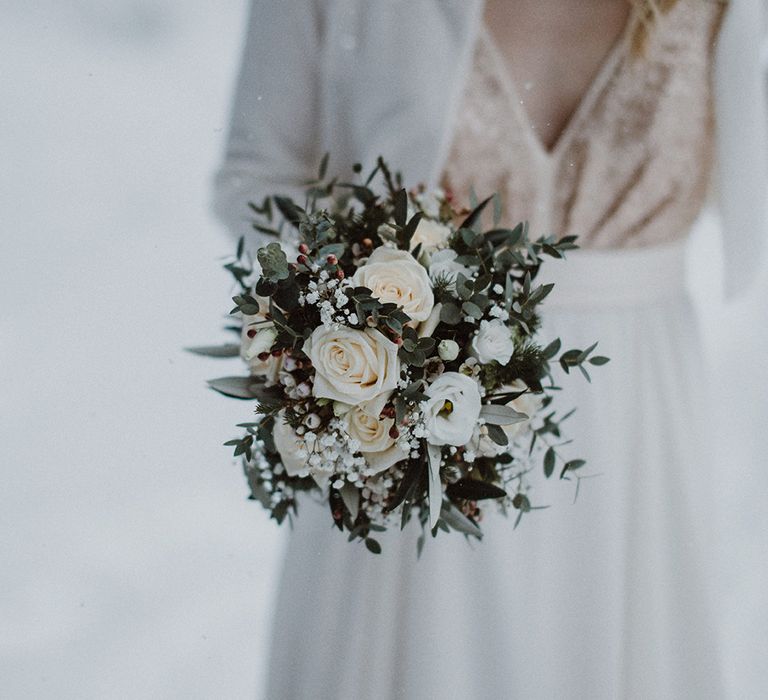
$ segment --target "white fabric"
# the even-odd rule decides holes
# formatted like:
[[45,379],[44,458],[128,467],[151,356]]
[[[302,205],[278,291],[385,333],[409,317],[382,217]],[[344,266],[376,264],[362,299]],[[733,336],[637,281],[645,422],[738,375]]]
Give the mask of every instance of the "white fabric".
[[[346,171],[354,161],[371,167],[380,153],[404,172],[411,183],[437,183],[448,153],[454,120],[483,11],[483,0],[389,0],[380,3],[355,0],[254,0],[252,7],[242,65],[236,91],[226,157],[216,177],[214,209],[234,234],[251,233],[246,202],[280,190],[300,196],[302,183],[312,174],[325,150],[331,152],[330,172]],[[735,295],[750,286],[758,269],[768,233],[768,129],[762,49],[764,0],[735,0],[727,12],[718,49],[716,80],[716,106],[718,118],[719,200],[724,224],[728,290]]]
[[[561,410],[579,407],[566,426],[577,442],[565,448],[565,455],[589,460],[574,504],[575,484],[535,478],[532,503],[552,507],[526,515],[516,531],[511,520],[490,512],[482,523],[487,535],[482,543],[470,545],[459,536],[428,539],[421,562],[415,559],[416,527],[381,537],[385,552],[377,558],[330,530],[327,508],[303,502],[289,545],[276,613],[267,697],[271,700],[524,698],[528,700],[719,699],[726,697],[710,592],[712,551],[707,507],[712,501],[704,464],[705,446],[696,414],[703,408],[700,357],[692,311],[679,282],[659,279],[656,263],[671,271],[683,258],[663,247],[613,259],[612,288],[573,305],[565,290],[586,289],[578,282],[604,262],[605,253],[582,251],[553,275],[561,286],[547,305],[544,338],[562,337],[583,348],[599,337],[599,351],[613,358],[588,384],[578,373],[562,378]],[[625,303],[639,289],[649,289],[648,297],[638,304]]]
[[669,245],[622,250],[578,250],[570,252],[564,260],[547,260],[536,280],[537,284],[554,283],[556,292],[547,300],[546,311],[569,309],[637,307],[647,303],[654,303],[678,296],[686,289],[686,241],[676,241]]

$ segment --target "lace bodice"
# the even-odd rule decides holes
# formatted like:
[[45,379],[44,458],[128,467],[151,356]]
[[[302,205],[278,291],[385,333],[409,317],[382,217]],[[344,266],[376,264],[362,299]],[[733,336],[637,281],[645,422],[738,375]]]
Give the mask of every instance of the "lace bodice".
[[498,191],[502,197],[503,223],[510,225],[527,218],[533,234],[577,234],[582,247],[600,248],[649,246],[685,236],[705,201],[713,156],[713,103],[711,85],[715,41],[725,5],[715,0],[680,0],[651,32],[644,57],[633,56],[627,29],[610,51],[577,108],[552,149],[546,149],[530,126],[524,107],[526,86],[516,86],[488,29],[482,27],[475,47],[472,73],[466,87],[442,181],[463,202],[472,186],[479,195]]

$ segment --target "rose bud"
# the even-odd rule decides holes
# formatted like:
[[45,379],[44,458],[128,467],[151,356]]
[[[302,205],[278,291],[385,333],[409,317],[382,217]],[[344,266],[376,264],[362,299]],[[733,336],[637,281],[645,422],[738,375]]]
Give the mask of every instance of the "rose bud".
[[282,350],[280,349],[275,349],[277,350],[273,350],[271,354],[275,357],[279,357],[282,353]]
[[331,254],[327,256],[326,260],[329,265],[335,265],[338,263],[338,259],[336,255]]
[[298,248],[299,252],[303,254],[307,254],[309,252],[309,248],[306,243],[301,243]]
[[336,273],[336,277],[341,280],[345,278],[345,274],[343,270],[342,269],[338,269]]
[[362,240],[362,245],[367,248],[372,248],[373,244],[372,240],[370,238],[366,238]]
[[297,256],[297,262],[301,265],[306,265],[307,263],[307,259],[306,255],[302,254],[301,254]]

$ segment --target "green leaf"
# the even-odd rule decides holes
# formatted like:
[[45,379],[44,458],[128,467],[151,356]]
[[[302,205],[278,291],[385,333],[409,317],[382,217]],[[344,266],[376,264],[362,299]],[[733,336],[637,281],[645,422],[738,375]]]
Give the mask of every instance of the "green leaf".
[[374,554],[381,554],[382,550],[380,543],[376,540],[369,537],[365,539],[365,544],[368,550]]
[[204,356],[221,358],[238,356],[240,351],[240,344],[223,344],[225,345],[213,346],[200,346],[185,348],[186,351],[199,355]]
[[405,471],[405,473],[392,499],[387,505],[384,510],[387,514],[392,511],[400,505],[406,497],[411,487],[415,485],[423,473],[425,465],[423,459],[413,459],[408,462]]
[[480,416],[488,425],[504,426],[527,421],[529,417],[526,413],[519,412],[510,407],[505,405],[486,404],[481,407]]
[[405,227],[407,219],[407,211],[408,197],[405,189],[400,189],[394,196],[394,210],[393,214],[396,225],[401,227]]
[[543,349],[542,354],[545,360],[549,360],[553,358],[559,351],[561,347],[561,341],[558,337]]
[[296,227],[306,215],[303,209],[300,207],[288,197],[274,196],[273,200],[278,209],[287,221]]
[[359,508],[360,491],[355,485],[349,482],[345,482],[340,491],[344,503],[350,514],[350,517],[353,522],[357,519]]
[[492,196],[487,198],[475,207],[461,224],[458,228],[464,228],[471,229],[479,219],[482,212],[493,197]]
[[553,447],[549,447],[545,453],[544,462],[544,473],[546,478],[550,478],[554,470],[556,455]]
[[233,376],[219,378],[208,381],[208,386],[218,392],[229,397],[244,399],[253,399],[257,397],[251,388],[255,383],[255,380],[251,377],[237,377]]
[[442,499],[442,492],[440,476],[441,448],[427,443],[428,465],[428,492],[429,514],[429,526],[431,530],[436,526],[440,517]]
[[289,271],[287,257],[278,242],[273,242],[257,250],[257,258],[262,269],[263,276],[273,281],[277,281],[287,279],[289,275]]
[[440,513],[440,517],[447,525],[456,530],[463,533],[477,538],[482,540],[483,534],[480,528],[471,520],[466,516],[453,504],[449,502],[443,502]]
[[482,318],[483,311],[480,307],[473,303],[469,301],[465,301],[462,305],[462,310],[468,315],[478,320]]
[[561,472],[560,477],[562,479],[568,471],[574,471],[582,467],[586,464],[586,461],[581,459],[575,459],[567,462],[564,466]]
[[595,366],[601,366],[607,364],[610,360],[610,358],[603,356],[595,356],[589,359],[589,363]]
[[317,179],[321,181],[325,178],[326,173],[329,159],[329,152],[326,152],[323,156],[321,160],[318,172],[318,176]]
[[502,498],[507,495],[503,489],[491,483],[477,479],[467,478],[462,478],[456,482],[448,485],[446,492],[450,499],[461,498],[471,500],[478,500]]
[[444,303],[440,311],[440,321],[449,325],[456,325],[460,323],[462,319],[462,316],[460,308],[454,304],[448,303]]
[[486,427],[488,431],[488,435],[497,445],[504,446],[508,445],[508,437],[505,431],[498,425],[491,424],[487,424]]

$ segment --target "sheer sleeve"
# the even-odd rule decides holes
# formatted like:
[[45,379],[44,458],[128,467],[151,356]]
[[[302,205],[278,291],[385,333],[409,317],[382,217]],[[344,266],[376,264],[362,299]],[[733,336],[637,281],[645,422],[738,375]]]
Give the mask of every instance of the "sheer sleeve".
[[766,93],[764,0],[736,0],[729,5],[719,43],[715,76],[718,131],[718,191],[723,230],[726,292],[731,299],[746,291],[755,280],[764,261],[768,235],[768,115]]
[[297,196],[302,190],[301,184],[313,173],[319,161],[318,119],[319,105],[319,74],[321,62],[321,9],[317,0],[252,0],[244,48],[234,96],[224,158],[214,177],[212,210],[234,236],[246,235],[254,241],[259,235],[251,228],[248,201],[259,202],[266,194],[279,193]]

